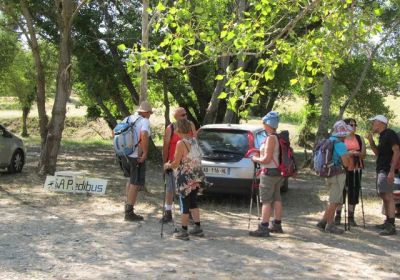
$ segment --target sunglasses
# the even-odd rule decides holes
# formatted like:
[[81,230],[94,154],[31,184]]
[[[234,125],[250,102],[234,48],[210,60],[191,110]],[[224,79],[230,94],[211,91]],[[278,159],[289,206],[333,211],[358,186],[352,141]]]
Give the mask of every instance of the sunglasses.
[[353,124],[355,123],[351,124],[348,124],[353,127],[357,127],[357,124]]
[[188,116],[186,115],[188,114],[184,113],[179,116],[183,117]]

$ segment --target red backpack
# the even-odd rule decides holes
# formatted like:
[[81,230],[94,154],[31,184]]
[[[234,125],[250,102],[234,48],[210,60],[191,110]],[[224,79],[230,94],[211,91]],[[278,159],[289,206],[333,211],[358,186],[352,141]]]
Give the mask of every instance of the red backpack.
[[290,147],[289,133],[286,129],[278,133],[272,135],[276,135],[279,143],[279,165],[274,159],[274,162],[283,177],[287,178],[288,177],[292,177],[296,176],[297,172],[297,167],[294,155],[294,152],[291,146]]
[[297,168],[293,150],[291,146],[290,147],[289,133],[286,129],[277,134],[280,150],[280,157],[279,155],[280,163],[278,169],[280,169],[281,173],[283,177],[292,177],[296,175],[297,173]]

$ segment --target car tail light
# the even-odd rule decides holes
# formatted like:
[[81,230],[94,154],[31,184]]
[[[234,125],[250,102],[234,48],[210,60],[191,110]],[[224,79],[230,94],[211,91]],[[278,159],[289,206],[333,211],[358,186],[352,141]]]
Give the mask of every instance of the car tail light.
[[259,152],[257,151],[259,150],[255,149],[254,142],[254,135],[250,132],[247,133],[248,141],[248,150],[246,154],[245,155],[246,158],[250,158],[255,152]]

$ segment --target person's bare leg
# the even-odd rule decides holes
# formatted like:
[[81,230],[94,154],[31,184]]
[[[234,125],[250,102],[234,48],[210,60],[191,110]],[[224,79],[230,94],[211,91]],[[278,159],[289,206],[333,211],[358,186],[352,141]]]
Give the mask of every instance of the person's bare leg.
[[282,216],[283,207],[282,206],[282,202],[280,201],[276,201],[273,203],[274,215],[274,219],[277,220],[281,220]]
[[324,213],[323,218],[324,221],[327,221],[327,224],[333,224],[334,219],[335,211],[337,208],[339,204],[335,203],[329,203]]
[[269,223],[271,211],[272,207],[271,208],[271,203],[263,203],[262,208],[262,223]]
[[182,226],[183,226],[187,227],[189,223],[189,214],[182,214],[181,217],[181,222]]
[[200,213],[199,208],[193,208],[195,209],[190,209],[191,215],[192,213],[193,220],[196,224],[196,222],[200,222]]
[[130,184],[129,187],[127,200],[128,204],[133,205],[135,205],[137,199],[138,193],[140,187],[136,185]]

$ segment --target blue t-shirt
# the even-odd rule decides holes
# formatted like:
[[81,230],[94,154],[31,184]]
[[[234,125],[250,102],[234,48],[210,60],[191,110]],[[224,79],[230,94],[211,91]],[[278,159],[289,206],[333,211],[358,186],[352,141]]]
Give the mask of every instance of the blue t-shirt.
[[339,141],[337,137],[332,136],[328,139],[335,141],[336,140],[338,141],[334,144],[333,159],[335,166],[339,166],[342,164],[341,160],[341,156],[345,155],[349,152],[348,151],[344,143],[345,142]]

